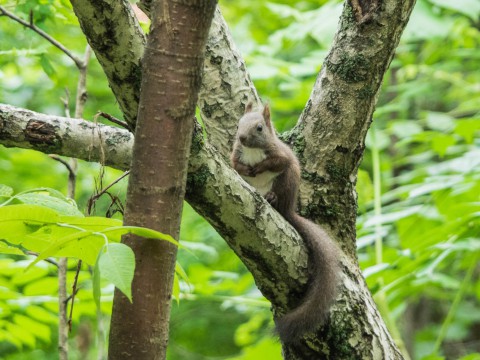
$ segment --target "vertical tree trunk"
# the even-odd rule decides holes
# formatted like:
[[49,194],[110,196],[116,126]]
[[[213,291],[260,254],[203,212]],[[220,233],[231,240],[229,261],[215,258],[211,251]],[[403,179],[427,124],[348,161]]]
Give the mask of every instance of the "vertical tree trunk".
[[[138,116],[124,223],[128,225],[144,226],[170,234],[178,240],[183,199],[185,192],[187,167],[194,122],[195,105],[200,84],[204,49],[206,38],[216,4],[215,0],[199,0],[183,1],[166,0],[153,2],[151,29],[143,62],[143,73]],[[129,236],[122,240],[133,248],[136,258],[135,276],[132,287],[133,305],[119,291],[115,293],[110,336],[109,359],[165,359],[166,353],[172,288],[177,248],[169,243]]]

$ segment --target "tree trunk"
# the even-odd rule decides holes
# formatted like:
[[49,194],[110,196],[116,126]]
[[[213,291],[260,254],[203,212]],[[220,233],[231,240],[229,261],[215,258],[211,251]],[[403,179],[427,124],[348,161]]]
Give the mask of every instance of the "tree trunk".
[[[137,122],[124,221],[125,225],[143,226],[168,233],[178,240],[183,200],[185,191],[187,168],[194,122],[195,106],[200,83],[204,49],[206,38],[216,4],[216,0],[192,1],[163,0],[154,2],[151,30],[143,62],[142,81]],[[177,248],[169,243],[130,235],[121,240],[134,250],[136,262],[135,274],[132,286],[133,304],[117,289],[115,293],[109,342],[109,359],[166,359],[171,299]]]

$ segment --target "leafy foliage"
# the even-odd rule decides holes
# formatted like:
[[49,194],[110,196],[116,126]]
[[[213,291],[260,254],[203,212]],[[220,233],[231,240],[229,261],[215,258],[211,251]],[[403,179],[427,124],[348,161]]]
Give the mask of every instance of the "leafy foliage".
[[[470,19],[474,13],[467,14],[444,2],[434,0],[434,6],[427,2],[419,2],[385,83],[374,121],[374,137],[367,139],[368,151],[363,168],[377,178],[372,185],[368,176],[363,175],[357,187],[379,188],[378,194],[362,192],[358,225],[360,259],[370,286],[376,294],[376,300],[385,303],[381,308],[391,327],[405,328],[403,336],[410,352],[419,358],[442,354],[447,358],[458,358],[478,349],[478,344],[470,343],[480,319],[473,310],[479,298],[478,291],[479,278],[471,275],[480,260],[479,243],[479,167],[480,93],[478,87],[480,79],[475,62],[479,55],[479,29]],[[428,18],[428,30],[418,34],[419,22],[425,24]],[[374,247],[381,250],[380,256],[374,252]],[[375,153],[379,159],[375,165]],[[416,314],[424,314],[420,319]]]
[[[98,272],[113,283],[117,287],[131,300],[131,283],[133,278],[135,261],[133,251],[126,245],[119,243],[122,235],[130,233],[152,239],[166,240],[174,244],[178,244],[172,237],[153,230],[130,226],[122,226],[121,220],[99,217],[84,217],[80,214],[72,200],[66,198],[55,190],[46,188],[42,188],[23,192],[13,196],[0,205],[0,224],[2,231],[0,238],[1,242],[0,253],[13,254],[37,254],[37,258],[31,263],[30,267],[42,260],[52,257],[73,257],[83,261],[89,265],[95,265],[94,272]],[[7,186],[2,185],[3,192],[8,194],[12,193]],[[15,200],[24,204],[5,206]]]
[[[25,271],[35,275],[25,278],[32,281],[44,277],[47,273],[32,270],[37,268],[40,261],[55,257],[72,257],[83,261],[89,265],[95,265],[93,269],[93,299],[100,309],[101,285],[100,277],[104,278],[117,287],[132,301],[131,284],[133,279],[135,264],[133,251],[127,246],[120,243],[121,236],[130,233],[149,238],[163,240],[178,244],[171,236],[140,227],[122,226],[121,220],[101,217],[84,217],[78,210],[75,203],[54,189],[44,188],[29,190],[13,196],[13,189],[3,184],[0,187],[0,197],[5,200],[0,206],[0,254],[21,255],[36,255],[35,259],[26,267]],[[36,346],[36,338],[49,343],[51,328],[24,315],[13,314],[13,324],[7,323],[0,327],[0,337],[19,348],[26,346],[32,348]],[[22,326],[26,326],[32,331],[24,333]],[[24,295],[28,296],[32,288],[27,288]],[[4,301],[15,295],[12,291],[12,295],[4,297]],[[43,285],[47,285],[44,280],[39,282]],[[53,289],[57,289],[56,280]]]

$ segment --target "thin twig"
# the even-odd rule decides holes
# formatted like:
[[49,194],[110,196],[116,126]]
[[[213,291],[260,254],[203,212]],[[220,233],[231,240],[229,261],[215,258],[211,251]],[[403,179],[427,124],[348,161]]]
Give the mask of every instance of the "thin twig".
[[70,93],[68,89],[69,88],[65,88],[65,93],[66,97],[64,98],[60,98],[64,106],[65,114],[65,115],[67,118],[71,118],[70,113],[69,105],[70,99]]
[[87,66],[92,53],[91,47],[87,44],[84,55],[83,66],[79,70],[80,73],[77,85],[77,91],[75,109],[75,118],[82,118],[83,116],[84,108],[87,98],[86,82],[87,74]]
[[128,130],[131,132],[133,132],[128,123],[117,118],[107,113],[99,111],[97,114],[97,116],[101,116],[110,121],[118,125],[119,125]]
[[0,15],[4,15],[32,30],[37,33],[48,41],[63,52],[69,57],[73,60],[77,67],[77,68],[81,69],[85,66],[83,61],[77,57],[69,50],[65,46],[38,27],[33,23],[33,14],[34,13],[30,12],[30,21],[28,22],[20,18],[6,10],[3,6],[0,6]]
[[[57,267],[60,265],[54,260],[50,258],[47,258],[42,260],[53,265]],[[35,252],[31,251],[24,251],[26,255],[30,255],[38,257],[39,254]]]
[[79,292],[80,288],[76,288],[75,290],[75,294],[70,295],[67,297],[66,297],[64,301],[65,305],[68,304],[68,303],[74,296],[75,295]]
[[118,212],[123,216],[124,216],[125,210],[124,212],[124,207],[119,197],[117,196],[112,195],[111,193],[107,193],[108,196],[110,196],[111,201],[109,206],[106,211],[106,217],[111,218],[114,214]]
[[[58,292],[59,320],[59,333],[58,342],[59,360],[68,360],[68,334],[70,327],[67,321],[67,280],[68,260],[65,256],[59,259],[58,272],[58,283],[59,287]],[[68,196],[73,200],[75,196],[76,174],[76,162],[69,163],[56,155],[50,154],[49,157],[63,164],[67,169],[69,174],[68,179]],[[67,98],[65,101],[65,107],[67,115],[69,114],[68,105],[68,101],[69,97],[67,92]]]
[[[69,173],[69,182],[75,181],[76,176],[75,171],[69,163],[65,160],[59,157],[58,155],[54,154],[49,154],[48,156],[52,159],[57,161],[63,164],[67,169]],[[73,198],[74,196],[74,194],[71,194],[71,190],[70,189],[68,197]]]
[[68,260],[65,256],[59,259],[58,280],[59,289],[58,290],[58,297],[59,315],[58,322],[59,330],[58,346],[59,356],[59,360],[68,360],[68,335],[67,312],[67,278]]
[[101,191],[101,192],[97,194],[97,196],[101,196],[102,195],[121,180],[128,175],[129,175],[130,171],[131,170],[127,170],[119,177],[106,187],[102,190]]
[[92,207],[95,202],[113,186],[116,184],[130,173],[130,171],[129,170],[124,172],[120,177],[113,181],[113,182],[97,193],[91,196],[87,203],[87,207],[89,214],[91,211]]
[[74,281],[72,287],[71,304],[69,317],[68,322],[69,333],[72,329],[72,321],[74,304],[75,296],[78,291],[77,286],[79,274],[82,264],[82,260],[78,260],[77,267],[75,276]]

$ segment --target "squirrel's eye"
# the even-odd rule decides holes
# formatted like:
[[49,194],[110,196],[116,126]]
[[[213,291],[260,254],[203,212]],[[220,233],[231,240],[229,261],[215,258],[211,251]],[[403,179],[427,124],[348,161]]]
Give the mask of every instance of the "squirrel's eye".
[[258,124],[257,127],[257,131],[260,132],[263,130],[263,125],[262,124]]

